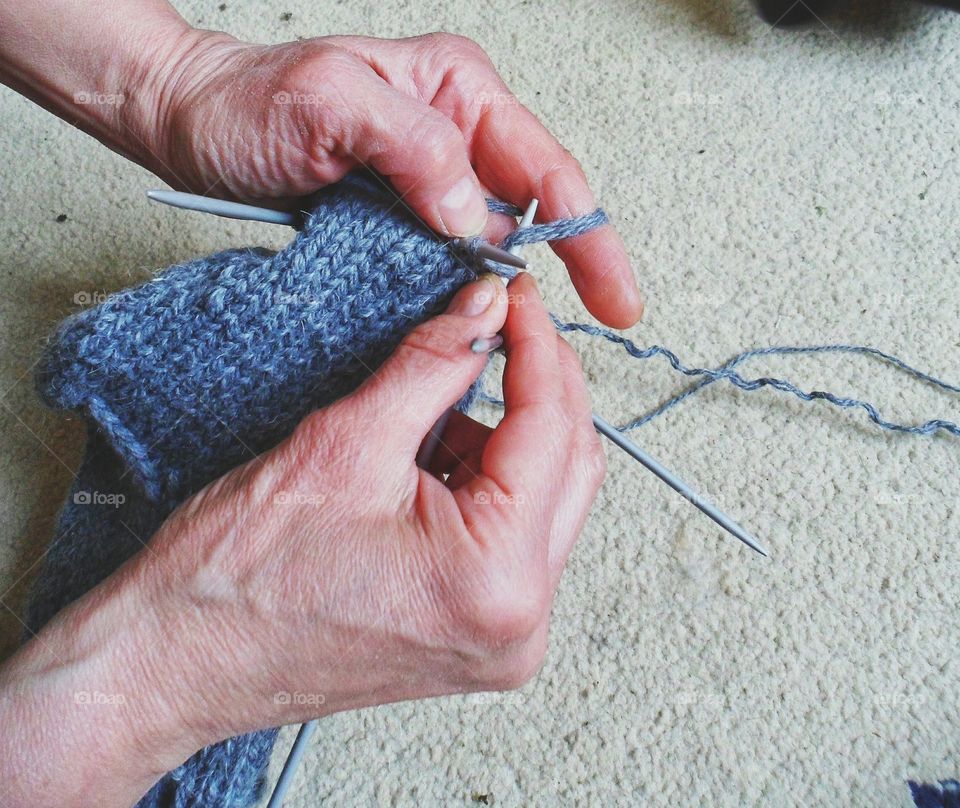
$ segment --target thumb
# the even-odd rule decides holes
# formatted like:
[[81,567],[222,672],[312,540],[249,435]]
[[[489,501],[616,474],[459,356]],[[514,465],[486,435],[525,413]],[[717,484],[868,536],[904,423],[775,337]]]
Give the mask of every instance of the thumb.
[[387,177],[404,202],[434,230],[444,235],[456,237],[480,234],[485,227],[488,211],[481,187],[470,161],[467,144],[461,131],[449,118],[427,105],[384,84],[378,87],[377,104],[371,104],[353,148],[355,156]]
[[494,337],[505,321],[508,307],[506,288],[497,276],[488,274],[460,289],[444,313],[420,325],[404,338],[393,354],[355,394],[353,402],[370,422],[378,421],[388,427],[384,448],[408,455],[412,462],[423,439],[439,418],[462,397],[482,371],[487,360],[487,351],[475,352],[470,348],[474,340]]

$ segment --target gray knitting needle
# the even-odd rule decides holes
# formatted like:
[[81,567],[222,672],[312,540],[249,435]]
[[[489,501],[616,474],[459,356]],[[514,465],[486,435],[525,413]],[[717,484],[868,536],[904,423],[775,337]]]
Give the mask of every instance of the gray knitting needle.
[[318,727],[319,719],[314,719],[302,724],[295,739],[270,798],[266,808],[281,808],[285,796],[296,770],[307,747],[308,742]]
[[752,549],[766,557],[769,553],[751,534],[710,502],[697,495],[688,485],[650,456],[634,443],[622,432],[594,412],[593,421],[596,430],[640,463],[666,484],[684,497],[716,523]]
[[[178,208],[208,213],[232,219],[258,221],[273,224],[287,225],[298,229],[302,221],[300,216],[294,213],[234,202],[182,192],[166,190],[147,190],[147,196],[151,200]],[[506,264],[519,269],[526,269],[528,264],[525,260],[485,241],[481,241],[474,249],[480,257]],[[454,248],[466,247],[470,239],[455,239],[450,242]]]
[[[427,468],[439,442],[453,409],[452,407],[444,412],[427,435],[416,457],[416,463],[421,468]],[[475,353],[482,353],[490,351],[502,344],[502,338],[496,336],[491,340],[487,338],[478,338],[471,343],[470,348]],[[528,227],[532,224],[538,205],[538,199],[533,199],[523,214],[518,226],[520,228]],[[516,244],[507,251],[513,257],[521,257],[522,248]]]
[[[679,493],[719,525],[741,541],[762,555],[767,556],[767,552],[757,540],[737,523],[709,502],[702,499],[685,483],[630,440],[626,435],[597,414],[593,412],[593,421],[595,429],[657,476],[662,481]],[[533,198],[518,227],[527,227],[532,223],[539,201]],[[516,255],[522,250],[518,244],[508,250]]]

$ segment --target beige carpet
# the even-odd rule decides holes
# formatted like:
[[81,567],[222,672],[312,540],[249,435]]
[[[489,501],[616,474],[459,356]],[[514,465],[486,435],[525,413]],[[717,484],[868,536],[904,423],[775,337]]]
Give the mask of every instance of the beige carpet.
[[[290,805],[629,805],[909,806],[904,779],[960,775],[959,439],[890,435],[824,403],[801,404],[770,390],[745,395],[721,384],[636,433],[636,440],[750,527],[773,551],[768,561],[744,549],[619,453],[610,452],[610,474],[557,597],[550,656],[540,677],[518,692],[394,706],[326,719],[297,779]],[[891,351],[954,382],[960,378],[960,321],[958,160],[960,15],[904,2],[874,13],[867,7],[797,32],[773,31],[745,3],[639,0],[635,2],[260,2],[206,0],[179,5],[192,21],[265,42],[332,32],[399,37],[442,28],[474,37],[487,49],[510,85],[580,159],[630,248],[649,306],[634,339],[669,346],[691,363],[716,363],[743,348],[774,343],[861,342]],[[113,291],[179,259],[246,243],[277,244],[282,232],[149,206],[142,194],[154,179],[10,92],[0,89],[0,145],[5,179],[0,197],[1,464],[0,584],[4,654],[18,642],[18,613],[83,445],[81,425],[43,411],[32,391],[30,372],[41,339],[81,296]],[[960,402],[862,358],[755,361],[745,372],[784,375],[804,387],[866,397],[900,419],[960,418]],[[683,384],[661,360],[628,364],[615,348],[578,338],[598,411],[618,422],[640,413]],[[584,315],[558,264],[539,249],[531,253],[553,310],[572,318]],[[279,742],[275,775],[292,734]]]

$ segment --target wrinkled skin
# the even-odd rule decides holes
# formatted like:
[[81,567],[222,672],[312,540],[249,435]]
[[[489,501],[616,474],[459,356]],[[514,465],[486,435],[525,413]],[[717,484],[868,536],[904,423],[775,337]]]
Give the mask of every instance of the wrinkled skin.
[[[158,105],[155,153],[164,157],[149,166],[176,187],[256,201],[299,197],[336,180],[358,165],[368,165],[387,178],[406,204],[434,230],[450,235],[473,235],[486,228],[485,193],[524,207],[534,196],[540,200],[539,221],[590,213],[598,206],[578,163],[510,92],[479,45],[463,37],[438,34],[394,41],[359,37],[329,37],[271,46],[248,45],[223,34],[204,33],[180,57]],[[588,310],[614,328],[631,326],[643,309],[622,240],[611,225],[555,246]],[[503,234],[504,222],[487,227],[487,235],[495,239]]]
[[[0,709],[10,731],[10,774],[0,782],[4,804],[85,805],[96,794],[101,805],[129,805],[161,775],[202,746],[243,731],[299,721],[346,709],[452,693],[518,688],[539,670],[546,648],[550,610],[562,570],[606,471],[579,363],[571,348],[557,335],[530,276],[522,273],[507,289],[492,275],[460,290],[448,312],[416,328],[375,375],[353,394],[306,417],[286,441],[204,488],[170,516],[144,552],[56,618],[0,671],[0,692],[19,694]],[[480,373],[486,358],[469,350],[472,340],[501,331],[505,342],[504,417],[495,430],[455,412],[426,470],[415,459],[431,427]],[[89,722],[85,708],[69,703],[69,692],[123,693],[123,702]],[[69,760],[78,776],[65,780],[58,774]],[[58,717],[52,728],[37,718],[52,710]]]
[[[556,334],[529,275],[511,285],[510,304],[500,280],[484,280],[463,289],[448,313],[415,330],[378,374],[353,395],[307,417],[288,440],[269,453],[232,472],[192,498],[169,519],[152,545],[168,589],[184,602],[172,612],[184,613],[197,606],[222,611],[215,623],[231,627],[227,639],[237,650],[231,665],[241,672],[224,707],[224,721],[237,722],[236,692],[250,692],[249,726],[300,720],[312,714],[301,706],[264,711],[259,699],[280,692],[324,693],[324,711],[455,692],[513,688],[527,681],[539,667],[545,651],[549,613],[564,564],[600,484],[605,467],[578,361],[570,348]],[[463,336],[493,333],[503,327],[506,354],[504,420],[493,430],[458,413],[450,420],[429,469],[419,469],[414,460],[427,431],[481,370],[484,358],[473,354]],[[492,298],[489,309],[475,316],[459,313],[467,302],[486,295]]]

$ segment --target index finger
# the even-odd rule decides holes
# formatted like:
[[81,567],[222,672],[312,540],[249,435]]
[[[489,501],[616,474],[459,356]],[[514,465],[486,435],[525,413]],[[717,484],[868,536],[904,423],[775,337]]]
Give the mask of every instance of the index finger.
[[[522,207],[535,197],[540,200],[539,219],[545,221],[589,214],[598,206],[578,163],[529,110],[518,103],[486,108],[476,124],[472,140],[475,169],[482,182],[500,197]],[[643,306],[624,243],[614,228],[608,224],[580,236],[552,244],[553,249],[564,262],[574,285],[587,308],[598,319],[611,327],[624,328],[632,325],[641,317]]]

